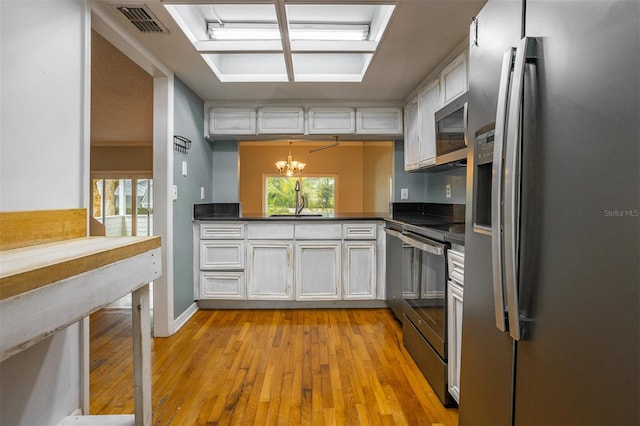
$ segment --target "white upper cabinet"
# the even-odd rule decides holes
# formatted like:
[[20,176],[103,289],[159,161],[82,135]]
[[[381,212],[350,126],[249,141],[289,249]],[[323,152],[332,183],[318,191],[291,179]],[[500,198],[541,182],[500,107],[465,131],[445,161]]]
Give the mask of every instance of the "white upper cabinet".
[[467,67],[467,54],[465,50],[443,68],[441,72],[422,89],[417,96],[406,105],[404,116],[405,121],[404,126],[405,170],[409,171],[431,166],[436,164],[436,143],[435,114],[438,110],[464,93],[468,90]]
[[419,117],[418,104],[417,99],[408,104],[405,108],[404,114],[405,118],[404,124],[405,128],[404,137],[404,146],[405,170],[414,170],[419,168],[420,154],[420,142],[419,137],[420,133],[419,124]]
[[467,60],[466,51],[458,56],[449,64],[444,68],[440,75],[441,95],[441,106],[445,105],[468,90],[467,65]]
[[304,134],[304,111],[302,107],[264,107],[258,109],[257,116],[257,134]]
[[437,81],[426,87],[418,96],[419,124],[420,139],[419,148],[419,166],[422,167],[433,165],[436,161],[436,148],[435,113],[439,107],[439,99],[438,86]]
[[209,135],[252,135],[256,133],[256,110],[252,108],[234,108],[212,107],[209,110]]
[[358,108],[356,111],[356,133],[361,134],[378,134],[401,135],[403,132],[402,108]]
[[318,108],[313,107],[308,109],[308,134],[355,134],[355,108],[326,107]]

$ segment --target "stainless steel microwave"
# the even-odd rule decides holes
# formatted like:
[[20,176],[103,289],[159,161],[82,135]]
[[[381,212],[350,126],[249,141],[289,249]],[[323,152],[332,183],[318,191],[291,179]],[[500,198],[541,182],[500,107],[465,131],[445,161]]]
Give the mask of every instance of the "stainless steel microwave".
[[468,91],[461,95],[446,105],[435,113],[436,149],[436,166],[452,163],[458,163],[466,160],[467,152],[467,140],[466,135]]

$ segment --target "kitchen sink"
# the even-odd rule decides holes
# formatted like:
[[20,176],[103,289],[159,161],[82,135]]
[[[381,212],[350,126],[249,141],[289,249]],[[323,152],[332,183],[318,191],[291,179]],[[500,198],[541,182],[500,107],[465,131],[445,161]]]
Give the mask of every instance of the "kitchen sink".
[[298,218],[317,217],[323,217],[323,215],[321,214],[302,214],[298,215],[292,214],[273,214],[268,217],[285,217]]

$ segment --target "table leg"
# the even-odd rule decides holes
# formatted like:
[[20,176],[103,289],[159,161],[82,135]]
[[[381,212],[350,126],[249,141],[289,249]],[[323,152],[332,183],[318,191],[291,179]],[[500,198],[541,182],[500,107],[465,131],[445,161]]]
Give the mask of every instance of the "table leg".
[[132,293],[133,358],[134,374],[134,392],[135,426],[148,426],[152,424],[152,407],[151,378],[151,339],[149,285],[147,284]]

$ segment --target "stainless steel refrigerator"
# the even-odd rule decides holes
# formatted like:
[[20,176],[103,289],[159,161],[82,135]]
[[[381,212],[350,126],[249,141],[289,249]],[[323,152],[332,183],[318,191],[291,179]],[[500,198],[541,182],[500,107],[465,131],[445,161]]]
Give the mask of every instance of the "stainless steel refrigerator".
[[471,25],[469,56],[468,162],[466,246],[459,417],[460,425],[640,425],[639,365],[640,315],[640,175],[640,1],[489,0]]

